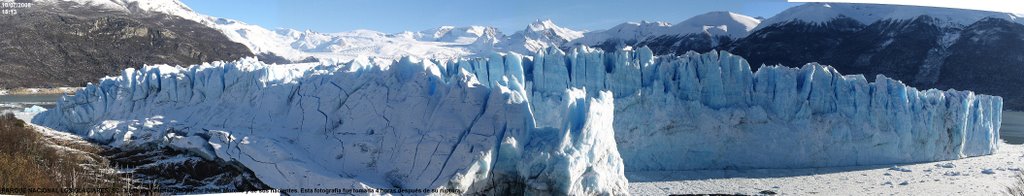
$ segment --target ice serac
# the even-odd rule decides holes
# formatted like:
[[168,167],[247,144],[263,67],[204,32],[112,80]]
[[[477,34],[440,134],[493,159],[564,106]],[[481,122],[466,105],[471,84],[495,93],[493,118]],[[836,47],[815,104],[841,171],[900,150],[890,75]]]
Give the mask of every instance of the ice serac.
[[[519,176],[514,178],[501,177],[493,178],[506,180],[492,180],[477,184],[486,187],[492,187],[492,193],[503,195],[551,195],[551,193],[572,193],[569,195],[603,195],[607,194],[622,195],[627,188],[627,181],[623,174],[624,166],[614,141],[614,132],[611,125],[614,114],[613,99],[611,93],[607,91],[598,92],[596,96],[588,96],[586,89],[570,89],[565,95],[565,102],[558,106],[553,106],[565,114],[560,119],[563,123],[554,127],[541,128],[528,133],[529,137],[505,137],[500,146],[494,164],[494,176]],[[515,138],[530,138],[530,140],[519,140]]]
[[792,168],[888,164],[943,160],[991,154],[996,148],[1003,99],[964,91],[919,90],[880,75],[872,83],[860,75],[843,76],[831,67],[810,63],[800,68],[767,65],[754,72],[745,60],[726,52],[688,53],[681,56],[654,56],[648,47],[608,52],[584,47],[565,52],[553,47],[541,50],[531,57],[491,53],[488,57],[448,61],[405,58],[384,66],[363,63],[267,65],[254,59],[198,65],[185,68],[162,65],[126,70],[118,77],[109,77],[59,101],[56,107],[37,116],[33,122],[82,135],[102,143],[125,148],[171,147],[209,159],[239,163],[254,171],[258,178],[274,188],[456,188],[468,194],[626,194],[624,171],[641,171],[746,168]]
[[[568,116],[561,120],[564,126],[536,128],[523,84],[522,57],[517,55],[497,56],[492,58],[459,62],[437,62],[404,58],[383,70],[378,66],[365,66],[354,63],[335,65],[308,64],[268,65],[254,59],[198,65],[187,68],[161,65],[125,70],[120,77],[108,77],[60,100],[55,109],[33,119],[36,123],[76,133],[101,143],[121,148],[174,148],[203,158],[239,163],[252,170],[261,181],[275,188],[385,188],[389,189],[454,188],[470,193],[492,194],[497,191],[570,195],[589,194],[626,194],[626,181],[610,124],[613,110],[611,94],[590,98],[577,95],[558,104]],[[506,184],[494,182],[509,182],[520,186],[494,188]]]

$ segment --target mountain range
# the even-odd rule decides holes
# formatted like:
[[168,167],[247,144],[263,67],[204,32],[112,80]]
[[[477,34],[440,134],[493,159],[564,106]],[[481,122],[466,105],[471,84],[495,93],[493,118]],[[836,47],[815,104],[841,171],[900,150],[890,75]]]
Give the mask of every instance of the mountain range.
[[128,67],[139,67],[145,64],[179,64],[184,65],[219,60],[229,60],[254,55],[245,46],[231,41],[217,31],[193,21],[167,15],[135,10],[110,8],[117,4],[81,4],[77,2],[55,1],[37,1],[29,8],[19,10],[17,15],[0,15],[0,25],[3,29],[0,33],[0,88],[80,86]]
[[756,28],[751,34],[730,44],[719,45],[717,49],[730,51],[748,58],[752,64],[768,64],[797,65],[810,62],[832,65],[840,71],[871,76],[880,74],[900,80],[919,88],[957,89],[1002,96],[1005,100],[1006,108],[1017,110],[1024,109],[1024,89],[1017,85],[1024,82],[1024,57],[1024,20],[1013,14],[941,8],[860,4],[830,4],[812,3],[791,8],[767,20]]
[[[887,5],[826,3],[810,3],[790,8],[765,20],[732,12],[717,11],[695,16],[677,23],[640,21],[623,23],[608,29],[584,32],[558,26],[552,20],[538,20],[511,34],[506,34],[493,27],[477,26],[458,27],[444,26],[425,30],[388,33],[366,30],[332,33],[290,29],[269,29],[235,20],[199,14],[176,0],[83,0],[65,1],[49,0],[39,4],[57,4],[62,6],[36,6],[42,9],[17,17],[6,17],[6,21],[16,21],[23,26],[45,26],[46,20],[25,20],[36,13],[59,13],[45,9],[63,9],[55,20],[65,17],[87,18],[91,16],[112,17],[141,21],[137,25],[160,24],[176,24],[150,27],[164,33],[150,33],[148,40],[106,39],[132,50],[122,51],[84,44],[102,39],[63,40],[43,52],[26,55],[20,50],[3,50],[0,55],[14,57],[39,57],[44,54],[54,53],[70,56],[59,62],[34,62],[30,59],[0,61],[0,76],[9,76],[0,87],[55,86],[79,86],[100,76],[116,74],[117,69],[149,63],[190,64],[207,61],[236,59],[242,56],[259,56],[262,61],[273,63],[288,63],[322,61],[345,62],[353,60],[365,63],[388,64],[404,56],[434,59],[449,59],[487,56],[493,53],[517,53],[529,55],[550,47],[566,50],[583,45],[609,50],[647,46],[657,55],[683,54],[689,51],[706,52],[713,50],[729,51],[747,58],[755,67],[778,64],[796,66],[814,62],[830,65],[845,73],[871,75],[882,74],[923,88],[958,89],[1003,96],[1009,109],[1024,109],[1024,89],[1014,86],[1024,81],[1024,54],[1024,19],[1014,14],[941,8]],[[60,40],[61,36],[50,36],[46,39],[31,39],[23,37],[43,33],[83,34],[87,37],[101,37],[115,33],[78,30],[61,32],[34,28],[23,28],[16,31],[22,37],[6,36],[0,40],[9,49],[28,44],[16,40]],[[158,36],[175,34],[175,29],[190,29],[200,33],[196,36]],[[77,51],[114,51],[103,54],[69,52],[66,45],[78,46]],[[115,31],[133,33],[132,28],[124,27]],[[15,77],[35,72],[38,77]],[[78,10],[105,10],[88,14]],[[147,51],[144,55],[132,52]],[[133,37],[121,35],[117,38]]]

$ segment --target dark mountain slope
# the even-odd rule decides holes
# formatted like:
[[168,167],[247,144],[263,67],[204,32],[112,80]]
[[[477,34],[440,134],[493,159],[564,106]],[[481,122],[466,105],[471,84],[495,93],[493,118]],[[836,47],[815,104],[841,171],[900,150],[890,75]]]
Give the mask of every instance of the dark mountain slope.
[[15,15],[0,15],[0,63],[0,88],[30,87],[80,86],[108,75],[118,75],[118,71],[130,66],[136,67],[145,64],[192,64],[220,60],[231,60],[253,55],[245,46],[231,41],[218,31],[189,20],[162,14],[132,14],[64,3],[59,5],[37,4],[30,8],[22,9]]
[[1019,110],[1024,109],[1024,25],[999,19],[986,19],[965,28],[958,41],[949,48],[950,54],[945,60],[941,68],[936,87],[943,88],[968,89],[981,93],[998,95],[1003,96],[1005,107]]
[[798,66],[811,62],[831,65],[843,73],[864,74],[870,79],[879,73],[922,89],[930,88],[968,90],[980,93],[1002,96],[1005,100],[1005,108],[1019,110],[1024,109],[1024,67],[1024,25],[1003,19],[986,18],[966,26],[942,25],[943,21],[924,15],[906,20],[882,20],[865,25],[851,19],[841,17],[822,24],[814,24],[797,21],[777,24],[759,29],[751,34],[728,45],[722,45],[718,48],[746,57],[753,64]]

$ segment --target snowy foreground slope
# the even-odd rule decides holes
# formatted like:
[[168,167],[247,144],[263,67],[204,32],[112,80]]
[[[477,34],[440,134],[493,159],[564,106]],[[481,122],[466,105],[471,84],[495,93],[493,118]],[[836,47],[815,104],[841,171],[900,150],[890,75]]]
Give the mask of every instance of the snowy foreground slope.
[[35,117],[34,123],[79,134],[109,145],[126,148],[165,146],[185,150],[209,159],[235,161],[253,170],[262,181],[276,188],[456,188],[469,193],[504,193],[627,194],[625,171],[650,171],[729,168],[789,168],[883,164],[944,160],[991,154],[996,149],[1002,98],[963,91],[918,90],[882,76],[869,83],[862,75],[843,76],[830,67],[810,63],[802,68],[764,67],[753,73],[744,59],[724,52],[655,57],[650,50],[606,52],[583,47],[567,53],[552,47],[531,57],[508,55],[440,62],[403,59],[386,67],[353,63],[330,65],[306,64],[268,65],[253,59],[191,66],[187,68],[160,65],[125,71],[121,77],[109,77],[57,102],[57,107]]
[[1001,143],[999,151],[991,155],[938,162],[917,163],[893,165],[787,169],[739,169],[717,170],[665,171],[626,172],[629,183],[630,193],[634,195],[664,195],[694,193],[716,193],[756,195],[760,192],[767,190],[783,195],[972,195],[1008,195],[1007,188],[1016,186],[1017,177],[1024,162],[1024,145]]

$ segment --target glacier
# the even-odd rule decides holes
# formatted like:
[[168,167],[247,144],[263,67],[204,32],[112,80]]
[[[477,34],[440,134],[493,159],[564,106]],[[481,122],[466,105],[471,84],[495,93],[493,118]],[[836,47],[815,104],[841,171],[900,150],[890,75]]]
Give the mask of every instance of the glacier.
[[33,122],[82,135],[100,143],[122,148],[171,148],[192,153],[200,157],[239,163],[252,170],[261,181],[275,188],[348,188],[357,189],[380,188],[452,188],[472,193],[500,192],[550,194],[626,194],[626,181],[610,124],[613,111],[611,94],[588,98],[582,89],[565,91],[571,95],[562,105],[567,115],[563,125],[556,128],[534,128],[525,92],[520,83],[494,83],[490,88],[482,86],[474,75],[462,69],[452,74],[442,74],[440,67],[427,61],[414,62],[408,57],[384,70],[380,66],[299,64],[293,65],[268,65],[251,58],[234,62],[197,65],[186,68],[163,65],[146,67],[140,70],[126,69],[120,77],[109,77],[76,93],[73,97],[62,97],[54,111],[38,115]]
[[484,58],[445,60],[403,58],[386,66],[364,62],[269,65],[252,58],[184,67],[159,65],[124,70],[121,76],[108,77],[58,101],[57,106],[34,117],[34,123],[82,135],[97,142],[120,148],[174,148],[207,159],[238,163],[254,171],[258,178],[274,188],[454,188],[469,194],[628,194],[625,171],[649,171],[748,168],[793,168],[891,164],[954,159],[991,154],[996,151],[1003,99],[966,91],[919,90],[880,75],[870,82],[862,75],[843,75],[831,67],[812,63],[799,68],[764,66],[754,72],[744,59],[726,52],[690,53],[679,56],[656,56],[646,47],[608,52],[581,46],[565,52],[552,46],[529,56],[493,53]]
[[[886,164],[944,160],[991,154],[997,147],[1003,100],[998,96],[977,95],[969,91],[918,90],[895,80],[879,75],[871,83],[862,75],[844,76],[831,67],[812,63],[798,69],[781,66],[765,66],[753,73],[744,59],[726,52],[690,53],[680,56],[653,56],[647,47],[632,51],[605,52],[581,47],[567,53],[554,49],[537,54],[532,64],[533,102],[539,116],[557,117],[557,111],[545,111],[543,105],[557,102],[544,101],[558,96],[558,89],[578,87],[609,90],[616,95],[614,128],[619,149],[628,171],[677,170],[749,168],[797,168]],[[544,120],[553,118],[538,118],[539,126],[556,125]]]

